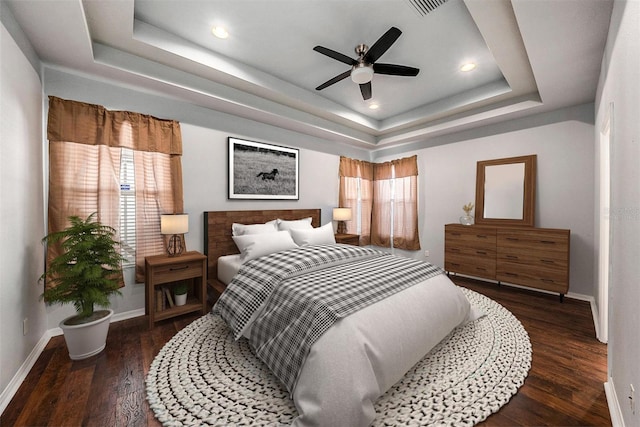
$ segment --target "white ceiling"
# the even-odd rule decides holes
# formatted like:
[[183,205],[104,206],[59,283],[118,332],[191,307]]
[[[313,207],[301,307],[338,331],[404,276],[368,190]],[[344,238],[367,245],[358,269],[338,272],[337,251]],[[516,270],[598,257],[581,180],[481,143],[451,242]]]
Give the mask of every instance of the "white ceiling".
[[[82,0],[4,0],[40,58],[47,66],[71,70],[144,90],[303,133],[371,149],[424,140],[428,137],[522,116],[594,101],[613,0],[450,0],[422,17],[407,0]],[[312,50],[318,44],[355,58],[354,47],[362,42],[370,46],[392,26],[399,28],[403,34],[377,62],[405,65],[421,69],[416,78],[374,74],[372,99],[364,102],[357,85],[347,78],[319,92],[315,87],[350,68],[346,65]],[[231,36],[221,41],[210,34],[212,25],[225,25]],[[469,60],[478,64],[473,72],[463,73],[458,67]],[[380,105],[376,111],[369,108],[372,101]]]

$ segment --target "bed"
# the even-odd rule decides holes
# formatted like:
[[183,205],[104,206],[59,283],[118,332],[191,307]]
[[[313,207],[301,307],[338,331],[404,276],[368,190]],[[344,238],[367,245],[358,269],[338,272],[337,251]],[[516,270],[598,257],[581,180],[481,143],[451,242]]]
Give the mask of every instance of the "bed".
[[[311,240],[299,240],[300,236],[316,236],[327,227],[320,224],[320,210],[280,210],[276,211],[239,211],[205,212],[205,240],[209,266],[210,285],[221,294],[212,311],[225,319],[236,339],[248,339],[253,349],[288,389],[299,413],[293,424],[299,426],[367,426],[375,419],[374,403],[432,348],[455,328],[480,316],[471,306],[464,295],[439,268],[423,262],[372,249]],[[263,225],[279,219],[286,223],[309,217],[314,231],[289,230],[289,234],[298,241],[313,243],[240,260],[248,252],[239,250],[231,231],[234,223]],[[279,240],[271,233],[269,241]],[[261,239],[251,235],[248,240]],[[286,232],[279,231],[284,240]]]

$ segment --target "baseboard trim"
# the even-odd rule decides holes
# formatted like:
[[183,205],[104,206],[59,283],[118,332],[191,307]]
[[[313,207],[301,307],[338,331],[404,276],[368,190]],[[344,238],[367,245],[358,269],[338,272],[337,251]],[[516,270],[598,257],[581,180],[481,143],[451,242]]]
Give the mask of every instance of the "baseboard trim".
[[615,388],[612,377],[609,377],[607,382],[604,385],[605,393],[609,409],[611,419],[613,427],[625,427],[624,419],[622,413],[620,405]]
[[[44,332],[44,333],[20,367],[9,383],[5,388],[0,395],[0,414],[2,414],[8,405],[43,351],[51,338],[55,336],[62,335],[62,331],[59,327],[55,327]],[[145,309],[141,308],[121,313],[114,314],[111,323],[125,320],[145,315]]]
[[595,297],[591,303],[591,308],[596,334],[596,338],[601,342],[607,345],[609,340],[603,339],[603,335],[607,335],[601,330],[602,326],[600,322],[600,317],[598,307],[596,302]]
[[[112,323],[129,319],[145,315],[145,309],[143,308],[141,309],[132,310],[125,312],[121,313],[117,313],[113,315],[111,322]],[[51,337],[62,335],[63,333],[62,328],[56,327],[49,330]]]
[[34,365],[40,355],[45,348],[52,336],[49,331],[45,331],[45,332],[27,357],[11,380],[0,395],[0,414],[2,414]]

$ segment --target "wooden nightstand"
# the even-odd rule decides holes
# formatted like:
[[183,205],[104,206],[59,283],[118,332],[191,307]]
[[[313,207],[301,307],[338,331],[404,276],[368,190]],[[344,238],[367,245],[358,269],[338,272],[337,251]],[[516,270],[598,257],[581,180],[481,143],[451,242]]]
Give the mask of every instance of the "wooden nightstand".
[[[161,255],[146,257],[145,262],[146,267],[145,282],[145,312],[148,316],[149,322],[149,328],[153,328],[155,322],[188,313],[199,311],[204,315],[208,311],[206,306],[207,300],[206,288],[207,276],[207,257],[196,251],[191,251],[179,256],[172,257]],[[169,300],[173,301],[172,284],[182,281],[189,281],[188,295],[186,304],[181,306],[171,305]]]
[[359,246],[359,240],[360,236],[356,234],[335,234],[335,237],[336,243],[347,244],[357,246]]

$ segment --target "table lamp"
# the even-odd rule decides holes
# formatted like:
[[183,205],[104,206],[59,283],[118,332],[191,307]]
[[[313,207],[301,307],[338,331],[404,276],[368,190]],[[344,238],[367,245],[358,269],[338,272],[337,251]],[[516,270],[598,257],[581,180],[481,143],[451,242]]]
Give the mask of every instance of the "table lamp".
[[177,256],[181,254],[184,249],[182,237],[183,234],[188,232],[188,214],[163,214],[161,217],[161,234],[166,235],[171,235],[167,247],[167,252],[169,256]]
[[351,208],[333,208],[333,220],[338,221],[337,234],[346,234],[346,226],[345,221],[350,221],[352,218],[352,212]]

